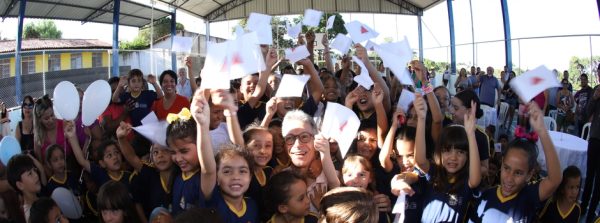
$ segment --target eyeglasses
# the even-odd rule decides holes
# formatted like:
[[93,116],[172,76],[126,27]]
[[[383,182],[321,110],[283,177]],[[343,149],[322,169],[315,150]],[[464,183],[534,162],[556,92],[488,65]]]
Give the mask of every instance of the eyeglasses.
[[285,143],[288,145],[293,145],[296,141],[298,138],[301,143],[308,143],[313,139],[313,135],[311,133],[305,132],[298,135],[294,135],[290,134],[286,135],[284,139],[285,139]]

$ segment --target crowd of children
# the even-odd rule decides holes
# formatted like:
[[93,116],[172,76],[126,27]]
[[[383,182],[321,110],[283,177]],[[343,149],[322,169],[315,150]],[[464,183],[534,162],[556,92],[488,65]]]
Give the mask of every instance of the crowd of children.
[[[312,56],[297,62],[310,77],[303,97],[275,98],[280,78],[278,68],[285,75],[296,75],[292,65],[279,60],[275,50],[263,47],[266,70],[232,81],[230,90],[199,88],[195,83],[185,92],[194,92],[188,97],[180,95],[178,81],[194,81],[167,69],[158,78],[133,68],[126,76],[109,80],[113,91],[112,102],[95,124],[82,128],[81,120],[65,121],[55,119],[52,101],[47,96],[37,99],[26,97],[23,102],[23,122],[19,132],[24,154],[13,156],[6,165],[0,187],[0,222],[114,222],[118,223],[163,222],[391,222],[402,218],[406,222],[578,222],[585,211],[577,204],[582,177],[578,167],[568,166],[561,175],[561,166],[543,120],[544,114],[535,103],[526,103],[525,110],[529,128],[524,128],[528,137],[500,137],[505,144],[500,152],[495,151],[485,132],[475,125],[482,112],[477,95],[468,89],[452,97],[444,87],[432,88],[427,70],[420,61],[412,61],[409,68],[418,87],[399,85],[396,76],[372,65],[365,48],[357,44],[354,53],[365,65],[374,84],[370,90],[351,81],[360,70],[352,71],[350,59],[344,58],[337,70],[329,60],[322,69],[314,64]],[[337,140],[323,137],[322,119],[329,103],[340,103],[355,111],[361,122],[355,139],[344,158]],[[66,219],[56,201],[49,198],[58,187],[69,189],[79,200],[84,213],[77,219]],[[165,143],[145,137],[134,130],[151,111],[168,124]],[[412,105],[405,111],[394,104],[404,91],[418,92]],[[405,201],[400,213],[392,213],[393,204],[401,196]],[[540,171],[537,160],[539,150],[544,152],[546,171]],[[587,213],[589,223],[595,217],[594,209]],[[307,42],[314,42],[314,34],[306,33]],[[154,86],[154,91],[146,89],[146,82]],[[542,146],[535,145],[538,137]]]

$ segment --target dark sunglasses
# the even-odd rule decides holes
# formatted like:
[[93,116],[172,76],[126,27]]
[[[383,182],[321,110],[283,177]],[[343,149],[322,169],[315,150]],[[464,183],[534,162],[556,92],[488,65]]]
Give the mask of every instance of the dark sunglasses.
[[33,103],[23,103],[22,106],[24,108],[33,109],[34,105]]

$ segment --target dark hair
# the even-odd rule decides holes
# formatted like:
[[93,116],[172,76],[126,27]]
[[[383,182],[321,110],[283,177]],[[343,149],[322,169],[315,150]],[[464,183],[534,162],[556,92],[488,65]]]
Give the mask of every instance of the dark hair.
[[41,198],[40,198],[31,205],[30,212],[29,223],[51,223],[49,222],[48,221],[48,215],[50,211],[53,207],[58,207],[56,203],[51,198],[43,197]]
[[168,146],[172,146],[171,144],[178,139],[190,139],[196,145],[196,133],[197,135],[196,123],[193,118],[190,117],[188,120],[178,119],[169,124],[167,128],[167,137],[166,142]]
[[456,94],[455,97],[459,99],[467,109],[471,109],[471,101],[474,101],[476,104],[476,118],[478,119],[482,117],[483,115],[483,111],[480,107],[480,102],[478,97],[474,91],[470,90],[465,90]]
[[254,162],[252,157],[251,155],[247,150],[240,146],[235,144],[224,144],[220,146],[219,151],[216,155],[215,157],[216,163],[217,168],[220,168],[220,164],[223,160],[238,156],[242,157],[247,163],[249,168],[250,173],[253,173]]
[[243,133],[243,139],[246,144],[248,144],[251,140],[252,137],[256,134],[260,132],[271,134],[272,134],[268,129],[257,125],[251,124],[251,125],[247,127],[245,131]]
[[[433,186],[436,191],[441,192],[447,191],[452,194],[457,193],[463,186],[465,180],[468,176],[469,168],[469,144],[466,131],[463,126],[455,125],[451,125],[443,128],[439,138],[439,144],[434,152],[434,158],[435,164],[432,168],[436,168],[435,174],[433,177]],[[455,173],[456,179],[454,184],[450,185],[448,181],[449,177],[442,164],[442,152],[449,151],[452,149],[466,151],[467,155],[467,160],[462,169]],[[451,186],[449,190],[447,186]]]
[[[34,101],[32,96],[28,95],[25,95],[23,99],[21,104],[21,108],[23,108],[24,104],[28,99],[33,106],[34,102]],[[24,116],[23,109],[21,109],[21,118],[24,119]],[[33,115],[32,116],[33,118]]]
[[[122,210],[124,214],[124,222],[128,222],[137,223],[141,222],[136,211],[135,206],[132,199],[129,195],[129,191],[125,185],[119,182],[115,181],[108,181],[100,187],[97,198],[97,210],[101,211],[104,210]],[[104,222],[101,217],[101,222]]]
[[377,129],[377,124],[375,122],[366,120],[362,120],[364,121],[361,121],[358,131],[366,131],[372,129]]
[[584,73],[580,75],[580,78],[585,77],[587,80],[588,76],[588,75]]
[[579,177],[581,177],[581,172],[579,168],[575,166],[571,165],[564,169],[563,172],[562,180],[557,189],[555,192],[555,196],[558,200],[558,198],[562,198],[564,196],[563,191],[565,189],[568,179],[573,179]]
[[143,80],[143,72],[139,69],[133,69],[129,71],[128,76],[128,81],[129,81],[134,77],[141,77]]
[[290,170],[286,170],[288,171],[283,171],[276,174],[271,177],[265,188],[265,199],[270,214],[278,213],[278,206],[287,203],[291,199],[290,195],[291,185],[299,181],[304,181],[306,184],[304,177],[295,172]]
[[[23,154],[14,155],[8,162],[7,167],[7,179],[9,184],[20,194],[23,192],[17,187],[16,183],[22,180],[21,177],[22,174],[33,169],[35,170],[35,166],[33,160],[28,156]],[[38,171],[40,170],[36,170],[36,172]],[[39,171],[38,174],[39,177]]]
[[18,194],[14,193],[15,192],[11,190],[7,190],[7,191],[0,193],[0,196],[4,203],[8,217],[9,222],[18,223],[26,223],[25,217],[23,212],[21,208],[21,204],[19,200]]
[[509,144],[507,148],[502,154],[502,158],[504,159],[509,150],[516,149],[520,149],[524,151],[528,154],[528,170],[531,171],[537,165],[538,149],[535,143],[523,138],[517,138],[512,141]]
[[175,80],[175,84],[177,84],[177,75],[174,71],[170,70],[166,70],[162,72],[159,78],[159,82],[162,87],[162,84],[165,76],[168,75]]
[[502,134],[500,136],[499,134],[498,140],[501,141],[499,140],[504,139],[508,140],[509,138],[507,134]]
[[210,208],[193,208],[180,213],[174,220],[175,223],[220,223],[224,222],[219,215],[215,209]]
[[57,150],[62,152],[64,156],[64,152],[63,149],[60,145],[56,144],[51,144],[53,145],[48,146],[45,153],[45,156],[47,163],[50,163],[50,158],[53,152]]
[[107,147],[113,145],[119,149],[119,146],[117,142],[111,139],[107,139],[103,141],[102,141],[100,145],[97,147],[96,152],[97,157],[96,157],[98,161],[102,160],[104,157]]
[[108,80],[109,85],[111,85],[115,83],[117,83],[121,80],[120,79],[119,77],[112,77],[108,79]]

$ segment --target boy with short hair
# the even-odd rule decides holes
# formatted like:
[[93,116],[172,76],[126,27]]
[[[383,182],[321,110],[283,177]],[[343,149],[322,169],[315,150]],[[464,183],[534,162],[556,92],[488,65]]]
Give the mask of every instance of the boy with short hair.
[[40,192],[42,185],[41,179],[45,179],[45,177],[36,166],[36,165],[32,157],[20,154],[12,157],[7,164],[7,178],[8,182],[17,193],[22,196],[22,208],[26,221],[29,221],[30,211],[32,205],[38,198],[37,194]]
[[[137,69],[132,69],[128,74],[127,78],[122,77],[115,91],[112,96],[112,103],[124,103],[128,108],[132,126],[135,127],[141,125],[141,121],[146,115],[152,111],[152,106],[155,100],[157,100],[163,97],[162,91],[156,81],[156,77],[152,75],[148,75],[148,83],[152,84],[155,90],[156,91],[144,90],[143,74],[141,70]],[[127,84],[127,91],[125,91],[125,87]]]

